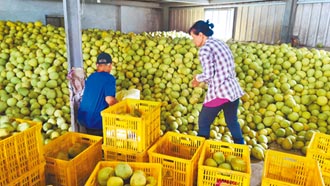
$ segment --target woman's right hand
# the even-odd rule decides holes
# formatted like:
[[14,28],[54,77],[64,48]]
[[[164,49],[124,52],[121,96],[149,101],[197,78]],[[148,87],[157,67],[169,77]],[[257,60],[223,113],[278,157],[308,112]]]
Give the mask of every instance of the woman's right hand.
[[196,78],[196,75],[194,75],[194,77],[192,81],[192,86],[195,87],[199,86],[199,83]]

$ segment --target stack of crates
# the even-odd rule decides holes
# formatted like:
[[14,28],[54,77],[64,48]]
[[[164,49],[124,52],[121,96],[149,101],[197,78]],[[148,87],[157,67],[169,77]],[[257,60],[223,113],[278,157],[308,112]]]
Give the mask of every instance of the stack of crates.
[[148,150],[149,160],[150,163],[159,163],[163,165],[162,174],[163,174],[162,181],[162,186],[192,186],[196,183],[197,179],[197,173],[198,161],[201,154],[202,147],[205,140],[205,138],[191,135],[181,134],[174,132],[167,132]]
[[[44,150],[46,162],[46,184],[50,185],[63,186],[80,186],[84,185],[87,180],[94,169],[98,162],[102,160],[102,137],[74,132],[66,132],[66,133],[55,139],[46,145],[44,146]],[[69,148],[78,143],[83,144],[86,148],[76,156],[74,158],[67,160],[62,159],[57,155],[61,152],[67,152]]]
[[314,133],[312,138],[307,149],[307,153],[306,156],[313,159],[317,160],[321,168],[322,174],[323,179],[326,186],[330,186],[330,135],[329,135],[317,132],[319,133]]
[[[102,147],[104,154],[104,159],[108,161],[142,162],[148,162],[148,155],[147,151],[149,147],[155,143],[160,138],[160,113],[161,103],[157,102],[133,99],[126,99],[106,109],[101,112],[103,128],[103,143]],[[135,116],[136,112],[140,114],[140,116]]]
[[[251,173],[250,152],[248,146],[244,145],[237,144],[233,144],[225,142],[206,140],[204,144],[198,164],[198,185],[209,186],[213,186],[219,183],[219,185],[223,185],[227,184],[230,185],[249,186],[250,184]],[[206,159],[212,157],[215,152],[222,152],[226,158],[230,156],[238,157],[246,162],[246,170],[247,171],[243,172],[216,167],[206,166],[204,163]]]
[[281,152],[273,150],[267,150],[265,156],[262,179],[262,186],[319,186],[323,186],[324,184],[322,177],[321,170],[319,166],[317,161],[313,159],[308,157]]
[[[162,179],[162,166],[159,164],[154,163],[136,162],[127,162],[129,166],[134,170],[132,171],[141,170],[147,175],[145,176],[153,176],[157,181],[157,185],[153,185],[156,186],[161,186],[162,184],[161,177]],[[99,186],[98,179],[98,173],[102,168],[106,167],[110,167],[115,168],[116,166],[119,162],[113,161],[100,161],[97,165],[94,170],[85,184],[85,186]]]
[[20,119],[16,119],[17,122],[22,123],[28,123],[31,127],[21,132],[15,134],[0,141],[0,186],[37,186],[41,186],[45,185],[45,160],[43,156],[43,148],[41,132],[42,123],[26,120]]

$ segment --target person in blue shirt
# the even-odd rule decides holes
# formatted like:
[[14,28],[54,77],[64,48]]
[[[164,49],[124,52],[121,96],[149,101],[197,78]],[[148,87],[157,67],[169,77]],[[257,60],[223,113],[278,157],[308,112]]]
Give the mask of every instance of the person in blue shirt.
[[78,109],[78,123],[86,128],[87,134],[102,136],[103,135],[102,128],[102,122],[101,111],[108,107],[118,102],[115,97],[116,93],[116,80],[114,76],[110,72],[112,68],[112,57],[107,53],[103,52],[98,55],[96,64],[97,68],[96,72],[92,73],[85,81],[85,87],[80,105]]

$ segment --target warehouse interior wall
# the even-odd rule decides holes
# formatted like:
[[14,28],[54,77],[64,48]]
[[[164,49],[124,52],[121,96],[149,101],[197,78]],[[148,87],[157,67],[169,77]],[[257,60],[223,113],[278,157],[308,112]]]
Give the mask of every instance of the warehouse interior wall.
[[[285,23],[285,18],[289,15],[285,13],[286,5],[286,1],[272,1],[270,2],[246,3],[248,4],[240,3],[228,5],[223,5],[192,7],[189,8],[185,7],[180,8],[176,7],[170,9],[170,29],[175,30],[187,30],[192,23],[193,22],[198,19],[206,20],[207,19],[223,28],[217,31],[221,33],[215,36],[226,41],[232,34],[232,39],[236,41],[249,42],[257,42],[271,44],[276,44],[282,42],[281,33]],[[291,34],[284,31],[289,37],[296,36],[299,40],[300,46],[315,47],[319,45],[325,47],[330,47],[330,13],[329,15],[330,4],[330,0],[299,0],[297,4],[297,11],[292,15],[294,22],[287,26],[292,26],[293,30]],[[234,21],[231,15],[232,8],[235,8],[234,15]],[[232,29],[234,33],[230,33]]]
[[[84,29],[93,28],[117,30],[124,32],[134,32],[139,33],[143,31],[153,31],[160,30],[162,10],[158,9],[139,7],[120,6],[105,4],[89,4],[81,3],[81,28]],[[1,0],[0,13],[0,20],[6,20],[28,22],[41,21],[46,25],[46,15],[64,16],[63,6],[63,2],[53,1],[23,0]]]
[[204,20],[204,9],[205,8],[201,7],[194,8],[171,8],[169,11],[169,29],[171,30],[187,32],[194,22],[195,22],[199,20]]
[[143,8],[142,7],[136,8],[138,7],[121,6],[121,30],[125,32],[129,32],[140,33],[146,31],[151,32],[156,31],[160,31],[161,29],[161,23],[162,13],[159,9]]
[[49,14],[58,15],[63,15],[63,4],[58,2],[47,1],[43,2],[36,1],[22,0],[1,0],[0,11],[0,20],[22,21],[23,22],[33,22],[38,20],[43,22],[44,24],[45,22],[45,15]]
[[295,23],[293,31],[293,35],[297,36],[301,45],[314,46],[321,45],[325,47],[330,47],[330,16],[329,12],[330,8],[330,1],[328,2],[302,3],[298,4],[296,17],[295,19]]

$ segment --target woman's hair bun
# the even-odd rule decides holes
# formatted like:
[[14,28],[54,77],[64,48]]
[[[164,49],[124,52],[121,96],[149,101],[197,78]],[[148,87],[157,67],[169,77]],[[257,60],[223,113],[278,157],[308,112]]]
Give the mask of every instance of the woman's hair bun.
[[209,22],[209,20],[207,20],[206,23],[210,29],[213,29],[214,28],[214,24]]

